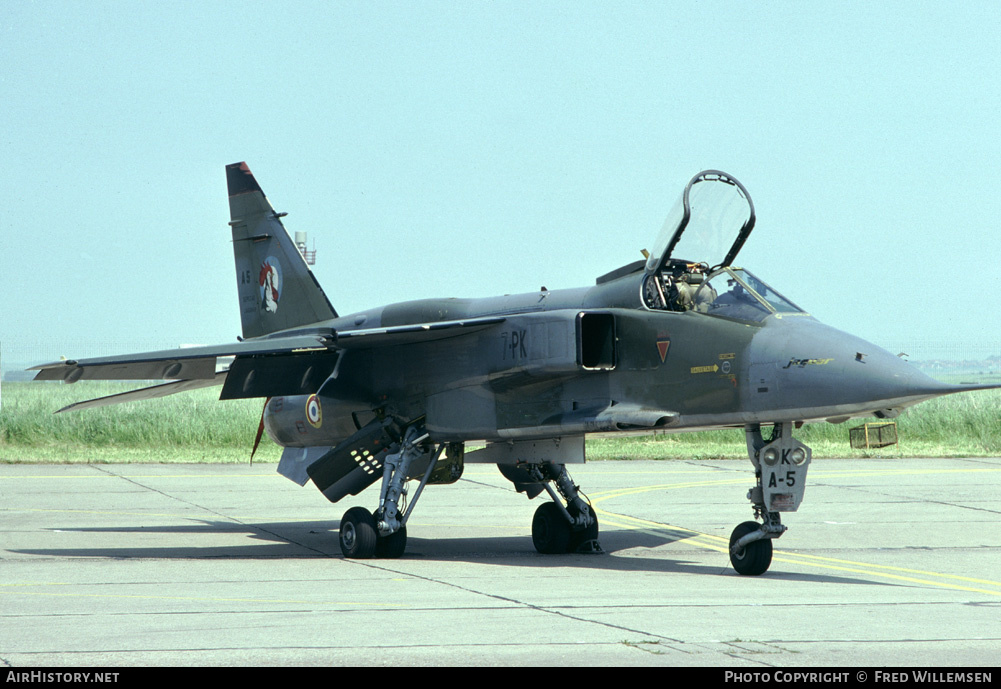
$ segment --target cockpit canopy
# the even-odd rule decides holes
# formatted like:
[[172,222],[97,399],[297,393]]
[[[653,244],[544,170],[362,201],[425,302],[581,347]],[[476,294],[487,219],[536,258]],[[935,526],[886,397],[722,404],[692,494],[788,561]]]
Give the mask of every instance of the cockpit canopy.
[[746,270],[732,267],[732,263],[752,231],[755,223],[754,208],[747,190],[736,179],[721,171],[709,170],[700,173],[691,180],[669,215],[655,245],[646,262],[643,296],[647,308],[674,311],[690,311],[754,322],[758,322],[775,313],[803,313],[801,309]]
[[724,172],[709,169],[694,176],[669,214],[645,266],[647,274],[659,273],[666,268],[671,260],[708,262],[713,267],[730,266],[755,226],[755,217],[753,204],[747,191],[739,181]]

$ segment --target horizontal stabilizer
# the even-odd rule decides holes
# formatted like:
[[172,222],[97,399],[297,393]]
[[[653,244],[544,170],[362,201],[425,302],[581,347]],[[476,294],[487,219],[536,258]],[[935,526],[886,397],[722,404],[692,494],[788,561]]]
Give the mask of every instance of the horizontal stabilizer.
[[127,402],[159,398],[186,391],[223,384],[227,374],[227,371],[220,371],[213,379],[193,380],[182,380],[120,393],[71,404],[57,411],[59,413],[100,407]]

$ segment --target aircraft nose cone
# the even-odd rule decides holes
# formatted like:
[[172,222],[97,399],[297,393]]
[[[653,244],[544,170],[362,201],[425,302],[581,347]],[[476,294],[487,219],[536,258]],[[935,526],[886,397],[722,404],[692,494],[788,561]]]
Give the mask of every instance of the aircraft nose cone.
[[952,391],[954,387],[934,380],[907,362],[870,342],[807,318],[771,319],[753,339],[746,396],[748,405],[755,409],[813,409],[816,415],[836,416],[874,411],[905,405]]

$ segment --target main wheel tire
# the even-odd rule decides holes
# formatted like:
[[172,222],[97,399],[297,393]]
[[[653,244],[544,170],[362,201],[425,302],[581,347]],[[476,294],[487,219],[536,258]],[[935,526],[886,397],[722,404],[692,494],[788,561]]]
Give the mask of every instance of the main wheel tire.
[[346,558],[359,559],[370,559],[375,556],[378,542],[376,524],[373,516],[367,509],[360,507],[353,507],[347,511],[341,519],[339,531],[339,540],[342,553]]
[[556,503],[552,502],[545,502],[537,509],[533,518],[532,529],[533,544],[539,553],[548,554],[566,553],[571,537],[571,526]]
[[397,531],[387,536],[380,536],[377,538],[376,551],[375,553],[377,558],[390,559],[395,559],[400,557],[404,554],[407,543],[407,531],[405,525]]
[[[578,531],[571,531],[567,552],[573,553],[578,551],[579,548],[590,541],[597,541],[599,533],[599,527],[597,517],[592,506],[591,511],[594,520],[592,524]],[[576,510],[570,510],[572,515],[576,517]]]
[[760,525],[756,522],[748,521],[737,526],[732,533],[730,539],[730,559],[733,567],[740,575],[756,576],[762,574],[769,568],[772,557],[772,540],[767,538],[748,543],[739,553],[734,553],[732,549],[734,544],[745,535],[760,530]]

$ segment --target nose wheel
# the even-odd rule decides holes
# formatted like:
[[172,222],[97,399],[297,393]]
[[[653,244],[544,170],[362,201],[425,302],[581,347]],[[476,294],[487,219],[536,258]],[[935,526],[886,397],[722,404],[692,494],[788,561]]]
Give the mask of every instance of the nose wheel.
[[730,549],[730,561],[735,571],[742,575],[755,576],[762,574],[769,568],[772,557],[772,539],[766,538],[752,541],[742,546],[738,544],[741,539],[750,534],[758,532],[761,527],[757,522],[749,521],[737,526],[732,533],[729,541]]

